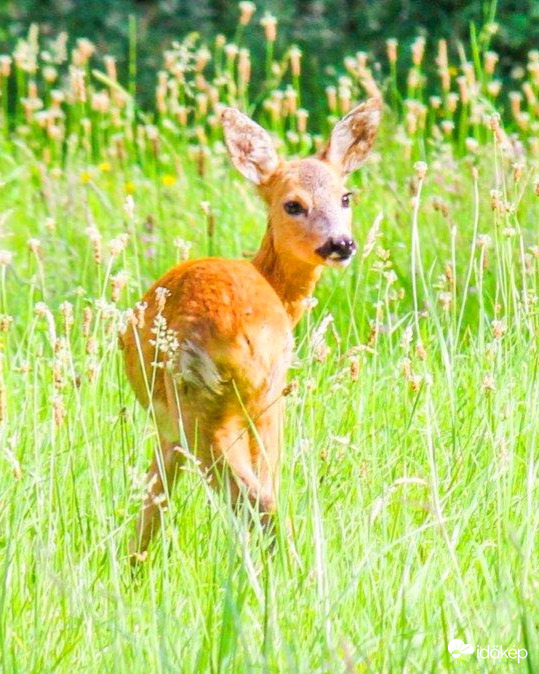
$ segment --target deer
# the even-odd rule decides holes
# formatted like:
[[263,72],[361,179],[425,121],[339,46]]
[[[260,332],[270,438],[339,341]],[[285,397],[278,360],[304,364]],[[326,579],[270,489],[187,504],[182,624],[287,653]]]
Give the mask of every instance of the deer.
[[[324,267],[347,267],[358,248],[352,234],[351,195],[345,184],[347,176],[362,165],[372,149],[381,117],[382,101],[373,97],[358,105],[335,124],[326,143],[314,156],[280,160],[270,134],[241,111],[226,106],[220,114],[225,143],[232,164],[257,190],[267,209],[267,227],[258,251],[251,260],[210,257],[183,261],[158,280],[143,297],[144,320],[132,321],[121,339],[127,377],[140,404],[152,410],[159,441],[147,477],[147,491],[130,545],[131,559],[145,560],[149,543],[161,525],[161,512],[186,457],[186,449],[195,457],[202,471],[217,478],[210,483],[227,487],[234,504],[244,495],[265,524],[272,521],[276,511],[282,458],[285,387],[294,347],[293,330],[306,309]],[[156,349],[156,321],[164,325],[174,349]]]

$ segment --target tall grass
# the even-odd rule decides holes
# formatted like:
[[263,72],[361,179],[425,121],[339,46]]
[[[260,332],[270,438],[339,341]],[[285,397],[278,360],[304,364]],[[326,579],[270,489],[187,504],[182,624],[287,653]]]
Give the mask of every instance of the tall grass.
[[[528,649],[521,671],[538,672],[538,359],[539,207],[537,110],[539,55],[532,52],[518,91],[504,99],[494,75],[497,56],[488,51],[488,31],[456,68],[447,61],[445,45],[414,44],[413,67],[404,88],[396,79],[394,43],[389,45],[387,77],[361,53],[344,64],[347,73],[328,89],[328,125],[359,98],[382,90],[389,104],[377,149],[356,180],[355,228],[363,249],[347,273],[326,270],[315,306],[300,326],[290,388],[277,535],[273,542],[209,488],[195,463],[187,464],[146,564],[132,574],[126,548],[146,487],[143,477],[156,439],[151,417],[136,405],[125,378],[116,338],[144,289],[178,260],[206,254],[240,257],[255,250],[265,225],[261,203],[227,164],[216,119],[219,101],[254,111],[281,141],[283,153],[307,153],[320,142],[299,105],[301,70],[299,53],[275,54],[266,19],[267,81],[249,82],[248,55],[219,38],[209,49],[189,39],[165,55],[166,68],[159,74],[155,112],[137,109],[134,60],[126,87],[118,82],[111,57],[102,61],[83,40],[66,61],[61,36],[43,56],[35,27],[13,57],[0,59],[2,100],[0,251],[0,668],[1,672],[97,671],[439,672],[462,667],[446,650],[454,637],[475,645],[500,644]],[[429,98],[422,72],[425,51],[438,61],[440,95]],[[463,666],[489,672],[503,666],[474,656]],[[242,14],[237,42],[252,17]]]

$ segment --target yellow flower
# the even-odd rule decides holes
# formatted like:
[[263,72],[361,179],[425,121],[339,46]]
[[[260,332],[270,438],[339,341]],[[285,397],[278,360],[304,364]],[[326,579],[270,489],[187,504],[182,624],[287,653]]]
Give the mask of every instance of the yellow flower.
[[173,186],[176,182],[176,178],[174,175],[168,174],[164,174],[161,179],[163,186],[168,187],[169,187]]
[[112,167],[110,163],[106,161],[104,161],[98,165],[99,170],[104,173],[110,172]]
[[130,181],[127,181],[125,184],[125,190],[126,194],[132,194],[134,193],[136,188],[134,183]]
[[80,176],[80,180],[82,184],[87,184],[91,181],[92,177],[90,172],[85,170],[81,172]]

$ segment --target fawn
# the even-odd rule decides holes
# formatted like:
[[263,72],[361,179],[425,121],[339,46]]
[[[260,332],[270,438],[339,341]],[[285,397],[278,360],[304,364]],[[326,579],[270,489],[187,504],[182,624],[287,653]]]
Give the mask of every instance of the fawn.
[[[235,501],[243,491],[266,520],[274,513],[278,488],[284,407],[282,398],[293,349],[292,330],[303,313],[324,266],[347,267],[357,248],[351,233],[350,194],[344,186],[344,178],[362,164],[372,148],[381,115],[382,101],[372,97],[337,122],[324,149],[311,158],[280,161],[269,134],[244,114],[232,108],[223,109],[221,119],[227,148],[233,165],[256,186],[268,209],[268,224],[260,249],[252,261],[212,258],[184,261],[169,271],[143,297],[147,305],[143,324],[131,325],[122,337],[127,375],[138,399],[145,407],[152,405],[160,442],[148,474],[148,491],[137,525],[136,539],[131,542],[131,555],[140,560],[160,522],[160,506],[169,493],[185,453],[179,447],[182,438],[207,472],[217,471],[221,481],[225,480]],[[153,331],[156,320],[166,324],[175,345],[172,353],[158,352]],[[163,367],[155,369],[155,359],[162,361]]]

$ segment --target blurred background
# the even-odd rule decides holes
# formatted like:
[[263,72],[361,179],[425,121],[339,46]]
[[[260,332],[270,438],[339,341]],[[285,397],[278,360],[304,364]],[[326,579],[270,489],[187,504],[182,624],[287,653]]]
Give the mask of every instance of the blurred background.
[[[399,39],[399,66],[404,73],[410,62],[410,46],[417,35],[425,35],[431,43],[442,37],[447,38],[458,63],[458,42],[469,42],[471,23],[479,29],[486,24],[496,24],[489,45],[500,54],[499,72],[503,78],[517,80],[523,76],[522,68],[513,65],[525,63],[527,51],[539,46],[539,0],[505,0],[498,2],[451,0],[420,1],[404,0],[260,0],[257,4],[256,24],[267,11],[279,18],[277,44],[279,50],[295,42],[302,50],[306,105],[314,109],[328,79],[343,70],[343,57],[361,50],[369,53],[373,60],[385,60],[385,40],[390,37]],[[0,51],[7,51],[13,48],[18,38],[25,36],[31,23],[39,23],[41,35],[53,37],[66,30],[71,45],[80,37],[87,37],[97,45],[97,55],[112,54],[117,58],[120,75],[127,68],[130,30],[136,25],[136,50],[138,98],[143,107],[154,101],[155,73],[163,64],[163,52],[171,43],[195,31],[204,39],[213,40],[217,33],[223,33],[229,41],[238,41],[238,1],[233,0],[0,0]],[[241,37],[242,45],[250,48],[256,62],[262,67],[264,46],[263,29],[258,25]]]

